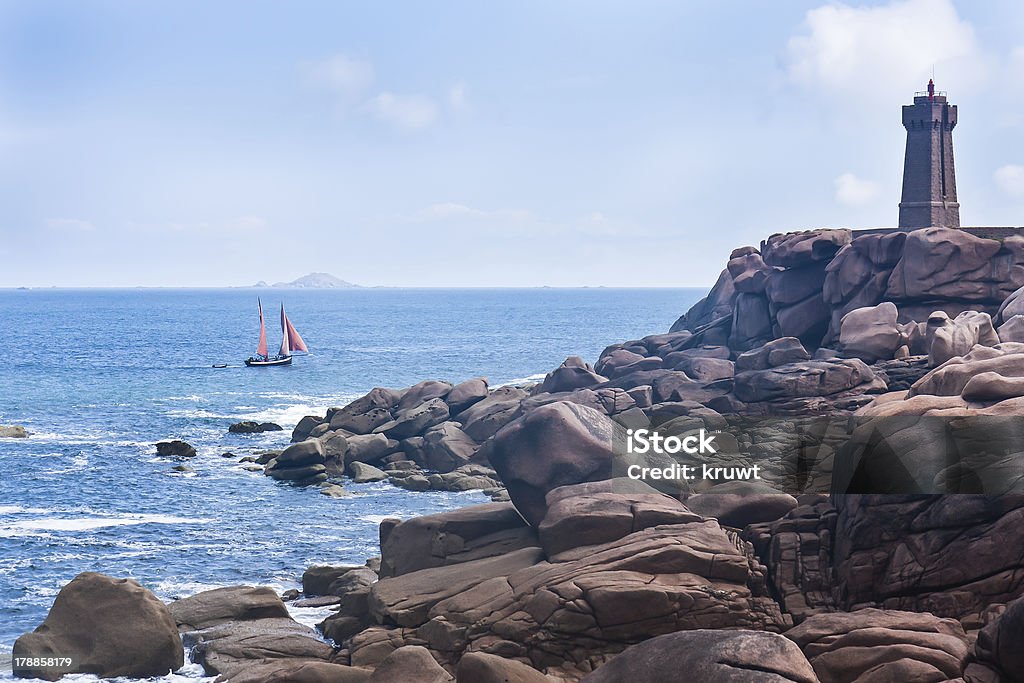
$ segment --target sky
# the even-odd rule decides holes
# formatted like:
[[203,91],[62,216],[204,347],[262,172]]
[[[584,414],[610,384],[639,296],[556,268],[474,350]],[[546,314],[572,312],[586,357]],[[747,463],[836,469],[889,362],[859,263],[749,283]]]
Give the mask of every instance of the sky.
[[895,226],[905,140],[899,111],[932,75],[960,111],[953,141],[963,225],[1024,225],[1024,8],[1015,1],[900,0],[876,3],[661,1],[385,2],[164,2],[0,0],[0,286],[235,286],[325,272],[366,286],[711,286],[733,248],[758,243],[772,233],[821,227]]

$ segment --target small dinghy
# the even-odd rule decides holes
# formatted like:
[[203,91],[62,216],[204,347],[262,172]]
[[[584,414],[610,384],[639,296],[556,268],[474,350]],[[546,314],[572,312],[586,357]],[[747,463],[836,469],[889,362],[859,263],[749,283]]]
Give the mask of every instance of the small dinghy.
[[245,360],[246,367],[266,367],[292,365],[292,351],[308,351],[305,343],[286,315],[285,310],[282,303],[280,315],[282,331],[282,340],[279,352],[276,356],[270,357],[268,351],[265,322],[261,302],[258,298],[260,329],[260,335],[256,355]]

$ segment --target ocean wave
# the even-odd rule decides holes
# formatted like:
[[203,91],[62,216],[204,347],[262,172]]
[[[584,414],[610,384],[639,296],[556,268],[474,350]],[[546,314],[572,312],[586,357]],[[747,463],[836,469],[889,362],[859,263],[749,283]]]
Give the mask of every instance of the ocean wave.
[[282,405],[269,407],[258,411],[245,413],[239,416],[243,419],[261,422],[272,422],[286,426],[297,424],[305,415],[323,415],[332,404],[314,405],[302,404],[300,405]]
[[514,378],[504,382],[491,385],[491,388],[497,388],[507,386],[519,386],[519,385],[536,383],[544,380],[546,373],[539,373],[519,378]]
[[44,508],[25,507],[18,505],[0,505],[0,515],[25,514],[44,514],[52,512],[52,510]]
[[165,415],[169,417],[177,417],[193,419],[231,419],[235,416],[227,414],[214,412],[203,408],[198,408],[194,409],[178,409],[166,411]]
[[[206,676],[202,666],[189,660],[189,656],[186,652],[186,664],[176,672],[158,677],[142,679],[136,679],[121,677],[114,679],[101,679],[92,674],[69,674],[60,679],[62,683],[99,683],[103,681],[115,680],[119,683],[131,683],[137,681],[141,683],[210,683],[216,680],[217,676]],[[5,666],[0,671],[0,680],[15,680]],[[40,679],[16,679],[25,683],[45,683]]]
[[[47,475],[53,475],[66,474],[84,469],[89,464],[89,457],[82,455],[72,456],[69,467],[50,470],[46,470],[40,473],[42,474]],[[59,456],[64,454],[55,454]]]
[[194,595],[199,593],[224,587],[227,584],[217,584],[183,580],[166,579],[150,587],[153,592],[159,597],[164,600],[175,600]]
[[0,536],[10,537],[20,531],[29,532],[49,531],[60,532],[73,532],[90,531],[102,528],[121,526],[131,526],[147,524],[204,524],[213,521],[209,519],[178,517],[169,515],[151,514],[127,515],[104,517],[55,518],[45,518],[22,521],[0,525]]
[[[316,626],[326,618],[335,613],[335,607],[330,606],[324,607],[297,607],[286,603],[289,614],[293,619],[299,623],[316,630]],[[322,637],[318,630],[317,635]]]
[[403,512],[401,513],[395,513],[387,515],[365,515],[357,517],[359,520],[378,525],[382,523],[385,519],[396,518],[404,519],[413,516],[412,513]]

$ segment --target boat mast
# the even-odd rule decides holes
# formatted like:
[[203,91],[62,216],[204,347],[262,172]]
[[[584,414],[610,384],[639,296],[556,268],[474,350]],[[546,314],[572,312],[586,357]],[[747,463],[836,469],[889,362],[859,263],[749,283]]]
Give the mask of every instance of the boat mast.
[[282,339],[279,356],[286,356],[290,355],[290,348],[288,326],[284,308],[282,303],[281,308],[281,317]]

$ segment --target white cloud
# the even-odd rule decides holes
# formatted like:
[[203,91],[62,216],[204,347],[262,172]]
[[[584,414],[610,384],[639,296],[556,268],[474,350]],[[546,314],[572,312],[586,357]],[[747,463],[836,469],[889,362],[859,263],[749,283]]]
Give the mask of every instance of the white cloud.
[[468,105],[467,96],[467,88],[464,82],[455,83],[449,90],[448,97],[449,104],[452,108],[458,110],[463,109]]
[[380,119],[403,129],[412,130],[422,129],[430,126],[436,121],[439,113],[437,104],[430,98],[420,95],[399,95],[384,91],[367,102],[367,109]]
[[95,225],[90,221],[82,219],[68,218],[52,218],[45,221],[46,227],[56,230],[70,232],[90,232],[95,230]]
[[1015,164],[1008,164],[997,169],[994,173],[994,179],[997,185],[1002,191],[1008,195],[1016,197],[1020,197],[1024,196],[1024,166]]
[[876,197],[880,189],[878,183],[872,181],[859,178],[852,173],[846,172],[834,179],[836,201],[846,206],[861,206],[866,204]]
[[434,204],[421,210],[417,215],[418,218],[427,220],[469,216],[481,216],[486,215],[486,212],[466,206],[462,204],[451,202],[443,202]]
[[510,221],[521,221],[530,220],[534,218],[530,211],[523,209],[508,209],[484,210],[453,202],[442,202],[433,204],[418,211],[414,217],[415,221],[427,221],[471,218]]
[[370,62],[351,58],[342,54],[337,54],[311,64],[307,66],[307,75],[312,82],[349,96],[358,95],[371,85],[374,80],[374,68]]
[[[937,85],[942,89],[962,91],[974,89],[987,79],[990,64],[979,48],[972,25],[960,17],[950,0],[899,0],[878,6],[851,6],[840,2],[816,8],[805,14],[804,32],[789,39],[785,55],[787,74],[792,82],[833,97],[840,94],[863,99],[890,101],[894,98],[907,97],[909,88],[922,91],[934,67]],[[856,104],[856,100],[847,100],[843,105]]]

